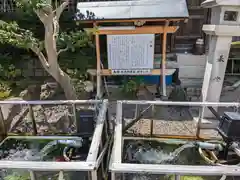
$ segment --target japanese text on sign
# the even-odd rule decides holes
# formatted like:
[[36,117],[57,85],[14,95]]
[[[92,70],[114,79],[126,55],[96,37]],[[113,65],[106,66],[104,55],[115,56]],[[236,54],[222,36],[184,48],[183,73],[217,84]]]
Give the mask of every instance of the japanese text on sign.
[[154,51],[154,34],[141,34],[137,35],[109,35],[107,36],[108,58],[108,68],[111,69],[144,69],[153,69]]
[[151,70],[149,69],[136,69],[134,70],[112,70],[112,74],[115,75],[120,75],[125,74],[130,75],[145,74],[151,74]]

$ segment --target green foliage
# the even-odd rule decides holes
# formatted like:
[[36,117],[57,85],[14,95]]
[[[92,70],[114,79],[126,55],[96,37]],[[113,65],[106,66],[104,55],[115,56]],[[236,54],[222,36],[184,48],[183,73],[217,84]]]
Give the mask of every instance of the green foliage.
[[[17,4],[18,8],[16,12],[8,13],[0,13],[0,45],[5,45],[0,47],[0,80],[9,80],[14,81],[20,78],[22,73],[19,68],[18,63],[34,58],[34,53],[31,52],[32,47],[37,47],[46,55],[44,44],[44,26],[37,15],[38,12],[43,13],[47,15],[51,12],[55,12],[56,7],[58,7],[65,2],[64,1],[56,0],[57,1],[41,0],[14,0]],[[64,12],[59,23],[61,25],[60,32],[56,36],[56,43],[58,51],[60,50],[59,61],[61,68],[71,76],[75,80],[72,80],[81,86],[79,79],[83,78],[84,73],[87,68],[95,67],[95,52],[93,49],[93,45],[91,41],[91,35],[93,31],[84,31],[74,22],[72,14],[68,12]],[[9,88],[17,89],[10,84]],[[49,3],[53,1],[53,5]],[[7,51],[9,54],[5,56]],[[16,82],[14,86],[18,86]]]
[[7,79],[9,80],[14,79],[19,76],[21,75],[21,70],[17,68],[12,64],[11,64],[7,67],[5,67],[0,64],[0,75],[2,79]]
[[[31,11],[33,9],[51,8],[52,8],[52,4],[49,4],[53,1],[51,0],[15,0],[17,7],[21,8],[27,11]],[[58,1],[56,0],[55,0],[56,2]]]
[[39,42],[40,43],[38,39],[34,38],[33,34],[31,31],[23,29],[20,28],[17,23],[13,21],[8,23],[0,20],[0,43],[5,44],[9,44],[15,46],[19,48],[24,48],[29,49],[34,45],[39,46]]
[[[90,48],[84,48],[80,49],[78,48],[73,52],[68,52],[62,53],[59,57],[59,63],[62,69],[66,72],[68,68],[74,71],[81,71],[78,73],[83,74],[85,73],[88,68],[95,68],[96,64],[95,52],[94,49]],[[72,77],[73,74],[69,73],[71,74],[67,73]],[[78,76],[74,74],[74,77]]]
[[23,173],[13,172],[13,173],[5,177],[4,176],[4,180],[30,180],[31,179],[29,173],[27,172]]
[[[43,41],[43,37],[39,39],[34,37],[34,33],[30,29],[26,29],[20,28],[16,21],[11,21],[7,22],[0,19],[0,43],[5,44],[10,44],[17,47],[21,48],[30,49],[34,46],[40,48],[42,51]],[[76,31],[64,32],[59,32],[56,37],[57,41],[57,45],[59,49],[69,50],[73,51],[77,48],[81,48],[89,45],[90,39],[89,33],[81,30],[74,30]],[[48,4],[53,1],[47,0],[19,0],[15,2],[22,10],[29,9],[33,12],[33,11],[37,14],[43,14],[47,16],[50,13],[54,13],[56,7],[59,8],[61,4],[57,1],[53,4]],[[57,14],[53,15],[57,17]]]
[[137,77],[132,77],[128,79],[128,82],[124,83],[122,87],[121,88],[124,93],[128,94],[132,94],[132,95],[136,94],[140,86],[143,85],[143,80],[141,78]]
[[[4,180],[31,180],[30,173],[27,171],[15,171],[17,172],[12,172],[12,173],[4,177]],[[54,173],[51,175],[44,175],[39,178],[36,179],[46,180],[50,179],[54,180],[58,180],[59,173],[54,174]],[[64,179],[66,180],[70,180],[70,177],[68,173],[64,173]],[[40,172],[39,174],[41,174]]]
[[3,99],[9,98],[12,90],[11,90],[10,86],[9,86],[4,82],[0,82],[0,100],[5,100]]
[[65,48],[67,50],[71,50],[71,52],[76,52],[74,51],[78,48],[87,47],[89,45],[91,45],[91,40],[90,42],[89,35],[84,31],[79,30],[77,31],[63,32],[59,35],[58,39],[57,44],[59,48]]
[[0,56],[0,100],[2,100],[10,97],[11,96],[13,91],[11,90],[14,89],[12,88],[17,89],[13,87],[14,82],[16,80],[21,76],[21,70],[14,65],[10,55],[8,54],[2,54],[4,55]]

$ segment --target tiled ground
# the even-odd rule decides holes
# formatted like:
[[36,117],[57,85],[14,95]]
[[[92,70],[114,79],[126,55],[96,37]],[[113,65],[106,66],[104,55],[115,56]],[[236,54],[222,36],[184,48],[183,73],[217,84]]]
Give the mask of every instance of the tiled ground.
[[[181,135],[194,136],[196,133],[196,121],[192,120],[199,114],[196,108],[190,108],[186,107],[182,108],[177,107],[157,106],[154,109],[154,113],[152,113],[152,107],[147,110],[144,114],[141,120],[134,125],[131,129],[131,132],[138,134],[150,134],[150,119],[154,119],[153,122],[153,134],[160,135],[164,134],[171,135]],[[135,114],[136,110],[136,107],[132,105],[123,105],[123,115],[126,120],[126,125],[130,119],[134,119]],[[214,137],[212,138],[219,137],[217,132],[213,130],[201,130],[201,136],[209,138]],[[114,119],[116,116],[116,98],[114,98],[114,101],[110,102],[109,111],[110,115],[110,119]],[[142,110],[148,107],[148,105],[138,107]]]

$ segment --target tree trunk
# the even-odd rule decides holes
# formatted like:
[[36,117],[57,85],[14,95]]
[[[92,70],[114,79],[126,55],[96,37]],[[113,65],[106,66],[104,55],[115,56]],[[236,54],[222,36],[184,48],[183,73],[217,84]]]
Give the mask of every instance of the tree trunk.
[[50,17],[45,25],[45,47],[47,55],[47,57],[49,65],[48,67],[44,66],[47,71],[60,85],[62,87],[65,94],[66,99],[71,100],[76,100],[77,98],[76,92],[74,87],[72,83],[71,84],[71,79],[69,76],[69,75],[62,71],[58,63],[58,54],[56,46],[56,41],[54,33],[54,17],[51,18]]
[[58,63],[58,59],[59,51],[57,50],[57,46],[56,37],[58,36],[59,30],[59,18],[64,9],[68,4],[68,1],[66,1],[60,5],[55,11],[54,13],[51,8],[47,14],[42,10],[42,11],[37,10],[35,11],[38,16],[44,25],[45,29],[45,34],[44,43],[46,54],[46,58],[45,55],[40,51],[39,47],[35,47],[33,43],[32,49],[34,53],[35,52],[44,68],[60,85],[62,87],[66,97],[66,99],[71,100],[76,100],[77,98],[76,92],[74,87],[69,76],[69,75],[62,71]]
[[68,74],[67,74],[63,72],[64,73],[60,73],[59,77],[59,81],[58,82],[63,89],[64,92],[67,99],[70,100],[76,100],[77,98],[76,91],[71,81],[71,79]]
[[57,65],[53,66],[51,66],[47,68],[48,67],[43,66],[46,71],[57,81],[62,88],[64,92],[66,99],[71,100],[76,100],[77,98],[76,90],[75,89],[71,81],[71,79],[68,74],[67,74],[61,70],[61,68]]

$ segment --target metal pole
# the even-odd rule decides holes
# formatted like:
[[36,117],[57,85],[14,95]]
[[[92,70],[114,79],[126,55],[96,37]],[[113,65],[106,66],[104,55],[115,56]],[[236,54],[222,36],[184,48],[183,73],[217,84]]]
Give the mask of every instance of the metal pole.
[[115,180],[115,173],[113,172],[111,172],[111,180]]
[[175,175],[175,180],[181,180],[181,176],[179,175]]
[[115,150],[113,153],[113,161],[119,163],[123,162],[122,161],[122,150],[123,146],[122,133],[122,120],[123,122],[122,115],[122,104],[121,102],[117,102],[117,108],[116,121],[114,137],[114,143],[113,147]]
[[197,175],[210,176],[223,175],[223,174],[227,176],[240,176],[240,167],[236,165],[222,166],[211,166],[185,165],[173,165],[161,164],[163,165],[157,164],[137,164],[137,167],[136,164],[124,163],[113,163],[111,167],[111,171],[117,173],[139,173],[160,174],[168,174],[189,175]]
[[64,170],[67,171],[89,171],[94,170],[95,166],[93,162],[78,161],[76,162],[59,162],[41,161],[5,161],[0,160],[0,169],[20,169],[24,170],[43,171],[47,171],[45,172],[54,171]]
[[[153,132],[153,119],[152,120],[151,118],[150,123],[150,135],[152,138]],[[152,108],[152,119],[154,116],[155,112],[155,107],[153,104]]]
[[103,131],[104,123],[106,118],[106,114],[108,102],[107,100],[104,100],[98,116],[97,119],[96,125],[92,139],[91,145],[89,151],[86,162],[91,162],[96,161],[97,155],[98,157],[99,146],[100,144]]
[[30,174],[30,179],[33,180],[37,180],[35,172],[30,170],[29,172]]
[[68,104],[72,105],[70,104],[93,104],[102,102],[102,100],[48,100],[44,101],[40,100],[27,101],[21,100],[7,100],[5,101],[0,101],[0,104],[17,104],[28,105],[26,104],[35,105],[55,105]]
[[94,170],[91,172],[91,180],[97,180],[98,179],[97,176],[97,172],[98,171]]
[[240,102],[187,102],[169,101],[142,101],[132,100],[134,101],[126,100],[122,100],[121,102],[124,104],[137,104],[142,105],[146,104],[151,105],[166,105],[183,106],[206,106],[223,107],[229,107],[240,106]]
[[[100,98],[101,98],[101,62],[100,49],[100,45],[99,34],[96,33],[95,36],[96,51],[97,65],[97,97]],[[94,26],[97,27],[97,25],[95,22]]]
[[166,50],[167,38],[167,34],[166,27],[167,27],[169,23],[167,20],[164,28],[163,36],[162,45],[162,54],[161,69],[161,82],[162,82],[161,86],[162,90],[162,94],[160,94],[164,97],[166,97],[167,96],[166,91],[166,80],[165,76],[166,78],[165,74],[166,66],[165,68],[166,64]]
[[2,132],[1,136],[0,137],[1,138],[7,135],[7,130],[5,124],[5,122],[1,107],[0,108],[0,132]]
[[199,110],[199,116],[197,124],[196,137],[200,138],[200,134],[201,126],[203,115],[203,111],[204,107],[200,107],[202,108]]
[[[73,115],[73,119],[76,126],[78,129],[80,127],[79,122],[77,119],[76,106],[76,104],[72,104]],[[77,128],[77,134],[79,132]]]
[[58,175],[58,180],[64,180],[64,172],[62,171],[60,171]]

